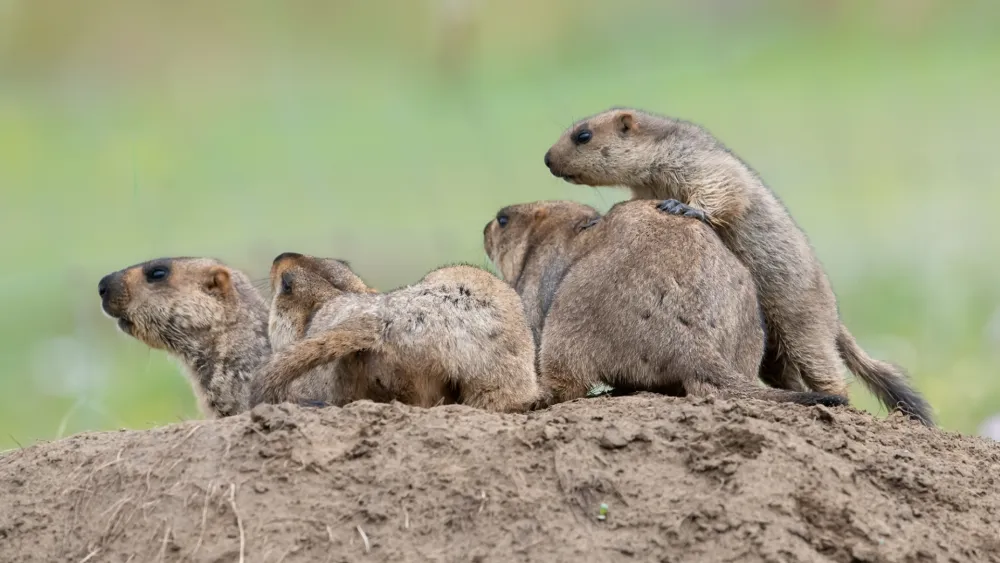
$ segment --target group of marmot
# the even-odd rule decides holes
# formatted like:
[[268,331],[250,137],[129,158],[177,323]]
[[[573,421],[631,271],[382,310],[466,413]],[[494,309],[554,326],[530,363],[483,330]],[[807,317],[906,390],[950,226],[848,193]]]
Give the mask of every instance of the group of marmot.
[[567,201],[544,201],[503,207],[484,227],[484,248],[502,279],[480,268],[461,264],[436,269],[416,283],[384,294],[368,286],[344,261],[289,253],[278,255],[270,268],[271,308],[245,274],[213,259],[180,257],[153,260],[106,275],[99,283],[102,306],[124,332],[185,362],[207,413],[228,417],[265,401],[341,405],[358,400],[393,401],[428,407],[457,402],[494,411],[524,411],[586,396],[595,388],[698,396],[747,397],[802,404],[845,405],[848,401],[841,361],[885,404],[933,426],[930,408],[899,367],[868,357],[841,322],[832,288],[804,233],[756,173],[707,131],[693,123],[630,109],[614,108],[576,123],[546,152],[544,160],[551,173],[577,185],[630,187],[634,199],[614,205],[604,216],[589,206]]

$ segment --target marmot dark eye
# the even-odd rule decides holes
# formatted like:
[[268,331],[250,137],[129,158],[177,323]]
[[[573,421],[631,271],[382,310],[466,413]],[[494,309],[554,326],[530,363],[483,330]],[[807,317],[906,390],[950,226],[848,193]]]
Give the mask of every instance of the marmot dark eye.
[[292,281],[292,276],[288,272],[282,273],[281,282],[281,293],[286,295],[291,293],[293,288]]
[[496,217],[496,220],[498,224],[501,228],[505,227],[508,224],[509,220],[508,216],[506,215],[501,214]]
[[165,266],[157,266],[150,269],[146,272],[146,280],[151,283],[165,280],[169,275],[169,269]]
[[585,144],[592,139],[592,132],[588,129],[583,129],[574,134],[573,140],[576,144],[580,145]]

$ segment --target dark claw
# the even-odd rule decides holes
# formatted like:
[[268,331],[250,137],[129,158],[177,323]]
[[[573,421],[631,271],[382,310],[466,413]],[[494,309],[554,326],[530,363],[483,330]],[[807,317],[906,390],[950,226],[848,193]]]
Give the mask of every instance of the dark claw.
[[329,404],[323,401],[302,401],[304,402],[299,402],[299,406],[306,407],[323,408],[329,406]]
[[665,211],[672,214],[679,214],[683,211],[686,206],[678,200],[674,199],[668,199],[661,202],[657,207],[660,211]]
[[708,216],[704,211],[694,208],[675,199],[668,199],[661,202],[656,209],[672,214],[697,219],[707,224],[709,223]]
[[657,206],[658,210],[671,212],[677,205],[681,205],[679,201],[675,199],[668,199],[660,202]]
[[830,395],[823,393],[807,392],[808,396],[804,404],[809,405],[820,405],[828,407],[834,407],[847,406],[850,404],[848,398],[837,395]]

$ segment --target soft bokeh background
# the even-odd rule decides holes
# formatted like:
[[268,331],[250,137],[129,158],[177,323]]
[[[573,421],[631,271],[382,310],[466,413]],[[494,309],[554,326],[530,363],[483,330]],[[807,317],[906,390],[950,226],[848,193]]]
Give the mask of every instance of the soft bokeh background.
[[[627,192],[569,186],[547,175],[542,153],[573,120],[614,105],[633,105],[702,122],[759,170],[808,233],[833,282],[846,322],[871,354],[904,364],[933,404],[943,427],[970,433],[999,409],[1000,255],[998,132],[1000,123],[1000,4],[986,0],[591,1],[587,0],[385,0],[262,2],[0,1],[0,450],[88,429],[141,428],[199,416],[189,385],[174,362],[119,333],[100,313],[96,281],[111,270],[162,255],[213,255],[263,278],[274,254],[288,250],[348,258],[371,283],[385,290],[412,281],[444,261],[484,262],[481,227],[503,204],[570,197],[607,209]],[[858,405],[881,412],[864,390],[852,385]]]

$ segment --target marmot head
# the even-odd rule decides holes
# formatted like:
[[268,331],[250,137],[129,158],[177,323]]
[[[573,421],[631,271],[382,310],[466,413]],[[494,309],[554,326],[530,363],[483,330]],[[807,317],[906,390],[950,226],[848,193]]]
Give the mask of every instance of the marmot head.
[[186,355],[212,345],[222,332],[238,323],[252,323],[254,315],[265,311],[264,301],[245,274],[211,258],[174,257],[157,259],[131,266],[104,276],[98,285],[103,311],[117,322],[122,331],[155,349]]
[[275,257],[270,272],[270,280],[273,295],[269,319],[269,336],[273,349],[277,351],[294,341],[303,338],[315,313],[327,302],[343,293],[376,293],[374,289],[369,288],[362,279],[353,272],[346,261],[329,258],[322,258],[287,252]]
[[544,160],[552,174],[571,183],[593,186],[631,186],[641,184],[648,177],[658,151],[657,144],[670,136],[670,130],[682,126],[682,122],[666,118],[653,116],[635,109],[613,108],[604,112],[581,120],[565,131],[555,144],[546,152]]
[[575,202],[574,201],[542,201],[508,206],[500,210],[484,229],[484,248],[489,258],[505,280],[512,283],[522,274],[531,250],[541,245],[565,245],[582,230],[595,224],[601,216],[595,208]]

